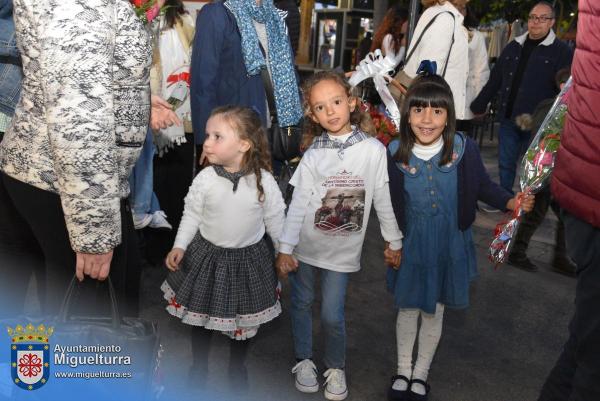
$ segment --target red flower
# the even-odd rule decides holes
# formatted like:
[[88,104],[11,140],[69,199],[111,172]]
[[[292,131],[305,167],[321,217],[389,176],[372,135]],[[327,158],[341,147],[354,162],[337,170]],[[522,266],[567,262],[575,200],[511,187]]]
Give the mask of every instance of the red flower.
[[535,156],[533,162],[534,165],[538,167],[539,170],[542,170],[544,167],[552,165],[553,159],[553,155],[551,152],[547,152],[543,150],[540,150]]
[[160,8],[157,3],[155,5],[146,11],[146,16],[147,20],[149,23],[153,20],[158,16],[160,12]]

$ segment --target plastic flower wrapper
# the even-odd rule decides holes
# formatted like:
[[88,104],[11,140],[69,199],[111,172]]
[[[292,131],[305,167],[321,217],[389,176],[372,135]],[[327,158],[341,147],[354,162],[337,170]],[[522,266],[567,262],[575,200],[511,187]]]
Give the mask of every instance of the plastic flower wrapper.
[[[569,79],[561,91],[532,141],[522,160],[520,174],[520,183],[521,191],[525,194],[535,194],[547,185],[551,176],[555,163],[556,154],[559,147],[562,132],[567,112],[567,101],[569,90],[571,86],[571,79]],[[523,213],[519,200],[509,220],[497,225],[494,236],[489,248],[489,259],[498,266],[507,259],[513,242],[513,238],[517,231]]]

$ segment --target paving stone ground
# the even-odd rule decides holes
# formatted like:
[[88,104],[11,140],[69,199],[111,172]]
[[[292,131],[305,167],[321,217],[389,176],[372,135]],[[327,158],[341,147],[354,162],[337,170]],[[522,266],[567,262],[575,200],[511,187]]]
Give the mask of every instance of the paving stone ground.
[[[480,276],[471,287],[471,306],[465,310],[446,310],[442,339],[430,372],[431,401],[532,401],[537,399],[541,385],[557,358],[567,334],[567,325],[573,310],[575,280],[552,272],[550,267],[556,222],[556,217],[550,212],[534,236],[529,249],[529,257],[541,267],[538,273],[526,272],[507,265],[495,270],[487,260],[487,249],[495,224],[503,217],[498,213],[479,212],[473,228]],[[187,373],[191,362],[190,329],[165,313],[159,286],[168,271],[158,261],[167,245],[160,246],[161,238],[149,233],[146,238],[152,250],[143,272],[142,316],[159,321],[164,349],[162,361],[164,400],[189,399],[199,400],[206,399],[278,401],[311,401],[324,399],[321,391],[315,394],[301,394],[295,388],[290,370],[294,363],[289,312],[289,287],[284,283],[282,316],[261,329],[251,347],[247,361],[248,373],[248,389],[232,394],[227,372],[229,341],[222,335],[214,336],[210,356],[210,369],[206,391],[199,391],[187,382]],[[348,401],[374,401],[385,400],[390,375],[394,374],[396,361],[395,338],[395,312],[390,295],[385,291],[385,271],[382,258],[382,240],[374,213],[369,224],[363,251],[363,269],[351,276],[346,307],[347,331],[347,375],[349,387]],[[493,178],[497,179],[497,142],[485,137],[481,151],[485,164]],[[315,317],[315,362],[323,373],[321,331],[317,313]],[[320,307],[317,299],[315,311]]]

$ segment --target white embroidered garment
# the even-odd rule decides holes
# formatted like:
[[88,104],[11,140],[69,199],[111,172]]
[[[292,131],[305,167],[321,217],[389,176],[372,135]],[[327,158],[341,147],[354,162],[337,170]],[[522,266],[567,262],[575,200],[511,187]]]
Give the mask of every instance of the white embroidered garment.
[[[161,97],[166,100],[173,99],[176,114],[182,122],[181,126],[173,125],[165,129],[160,129],[155,132],[154,141],[160,156],[172,147],[186,142],[183,121],[191,121],[191,111],[189,91],[189,82],[191,50],[185,48],[175,28],[167,29],[162,29],[166,24],[164,15],[160,21],[160,36],[158,42],[162,74],[161,79]],[[181,17],[184,23],[193,26],[194,22],[190,15],[184,13]]]

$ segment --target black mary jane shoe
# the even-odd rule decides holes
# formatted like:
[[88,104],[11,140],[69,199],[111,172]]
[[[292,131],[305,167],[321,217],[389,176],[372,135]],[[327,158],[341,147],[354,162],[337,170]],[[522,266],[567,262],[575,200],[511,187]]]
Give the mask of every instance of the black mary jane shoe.
[[[430,385],[428,384],[424,381],[420,379],[412,379],[408,388],[409,388],[408,395],[408,400],[413,401],[427,401],[429,392],[430,392]],[[425,394],[419,394],[412,391],[412,385],[413,383],[422,384],[425,388]]]
[[[406,376],[402,375],[396,375],[391,378],[391,382],[390,387],[388,393],[388,399],[394,401],[408,401],[408,391],[410,387],[410,380]],[[397,379],[404,380],[407,384],[407,388],[403,391],[394,389],[393,385]]]

